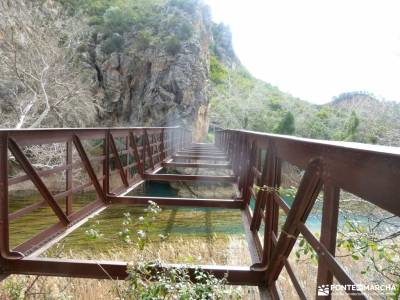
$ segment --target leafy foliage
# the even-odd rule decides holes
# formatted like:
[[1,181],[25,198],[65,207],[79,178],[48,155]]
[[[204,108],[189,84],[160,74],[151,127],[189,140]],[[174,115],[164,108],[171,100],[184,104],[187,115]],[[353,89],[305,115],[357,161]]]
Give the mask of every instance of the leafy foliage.
[[359,119],[354,111],[352,111],[352,112],[347,122],[346,122],[344,130],[345,130],[345,136],[344,140],[350,140],[350,141],[355,139],[356,132],[360,122]]
[[118,33],[114,33],[111,37],[107,38],[102,45],[103,51],[107,54],[109,54],[113,52],[122,51],[124,43],[124,41],[122,37]]
[[218,61],[218,59],[213,55],[211,55],[210,60],[210,77],[211,81],[215,83],[215,84],[219,84],[224,82],[226,80],[228,73],[224,65]]
[[254,78],[245,71],[243,67],[231,68],[223,64],[217,56],[211,56],[210,71],[210,77],[212,85],[211,96],[210,123],[223,128],[242,128],[256,131],[286,134],[318,139],[347,141],[378,144],[395,145],[400,145],[400,123],[397,121],[400,115],[400,105],[393,102],[373,100],[369,98],[360,98],[363,94],[356,93],[358,98],[354,100],[349,100],[351,93],[346,96],[346,100],[337,101],[324,105],[317,106],[301,100],[283,92],[277,88]]
[[338,246],[344,249],[351,256],[353,260],[358,260],[361,258],[366,258],[368,263],[364,270],[360,272],[365,275],[371,272],[376,272],[382,275],[391,282],[400,287],[400,267],[399,263],[400,259],[400,254],[398,240],[399,232],[383,236],[381,232],[377,231],[378,226],[365,226],[353,221],[346,220],[344,224],[343,230],[339,231],[338,236]]
[[190,14],[192,14],[194,13],[198,3],[198,0],[170,0],[170,5],[176,7],[185,11]]
[[225,280],[219,280],[213,276],[200,270],[196,270],[194,274],[195,283],[192,281],[187,270],[183,269],[174,268],[154,274],[151,270],[161,266],[157,263],[152,262],[148,263],[141,263],[137,265],[128,265],[128,287],[123,294],[123,299],[212,299],[225,299],[228,297],[232,299],[239,298],[237,294],[235,298],[231,291],[227,290],[224,286]]
[[[209,274],[200,270],[196,270],[194,276],[194,282],[186,269],[182,268],[161,269],[160,263],[156,262],[149,262],[144,260],[137,264],[128,264],[128,273],[127,286],[124,290],[119,292],[120,299],[205,299],[224,299],[232,293],[224,287],[225,280],[220,280]],[[145,214],[139,218],[137,222],[133,223],[130,213],[125,213],[122,225],[123,229],[118,234],[126,243],[132,243],[133,238],[131,236],[132,232],[136,230],[136,236],[137,246],[139,250],[143,251],[150,240],[149,237],[149,231],[162,209],[153,201],[149,201],[149,205],[145,210]],[[165,240],[165,236],[159,235],[161,241]],[[152,272],[156,268],[160,268],[159,272]]]
[[124,33],[134,34],[135,38],[135,45],[138,50],[145,50],[150,47],[155,46],[162,46],[169,54],[174,55],[181,49],[181,43],[190,39],[193,34],[193,25],[190,18],[186,14],[193,14],[198,4],[197,0],[173,0],[169,1],[159,0],[112,0],[108,1],[102,0],[75,0],[70,2],[62,0],[58,0],[66,7],[76,13],[80,12],[88,16],[89,20],[89,25],[93,27],[95,31],[102,34],[104,40],[102,46],[106,54],[114,52],[122,52],[124,45]]
[[279,122],[274,130],[275,133],[286,134],[292,134],[295,132],[294,117],[292,113],[290,112],[286,112],[282,118],[280,122]]

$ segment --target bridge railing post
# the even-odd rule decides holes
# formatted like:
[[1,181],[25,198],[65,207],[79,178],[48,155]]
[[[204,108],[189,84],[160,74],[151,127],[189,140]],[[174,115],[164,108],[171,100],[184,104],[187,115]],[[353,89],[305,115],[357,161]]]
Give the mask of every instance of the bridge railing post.
[[[72,163],[73,165],[72,148],[72,142],[73,141],[69,140],[66,143],[66,158],[65,156],[66,161],[66,165],[72,166],[71,167],[66,169],[66,191],[68,191],[73,188],[73,171],[72,167],[73,168]],[[70,193],[66,196],[66,212],[67,216],[72,214],[73,206],[73,195],[74,194]]]
[[[333,256],[335,256],[338,221],[339,212],[340,190],[339,188],[330,183],[325,181],[323,188],[323,206],[322,211],[321,232],[320,241]],[[330,286],[333,282],[333,274],[329,271],[328,265],[325,261],[323,256],[318,256],[318,264],[317,283],[317,287],[322,285],[326,285]],[[331,291],[329,291],[329,295],[323,297],[323,299],[331,299]]]
[[9,232],[8,209],[8,133],[0,133],[0,252],[2,257],[5,257],[9,255]]
[[110,130],[106,130],[104,140],[103,149],[103,153],[105,156],[105,158],[103,162],[103,186],[102,186],[104,195],[108,195],[110,192],[110,187],[109,183],[110,179]]

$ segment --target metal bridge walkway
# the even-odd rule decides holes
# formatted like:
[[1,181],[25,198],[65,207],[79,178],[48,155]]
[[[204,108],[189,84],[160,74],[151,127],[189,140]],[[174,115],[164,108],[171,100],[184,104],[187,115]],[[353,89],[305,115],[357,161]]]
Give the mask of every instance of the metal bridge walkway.
[[[11,274],[20,274],[108,279],[126,279],[127,262],[47,258],[38,257],[43,252],[84,223],[88,218],[114,204],[145,205],[151,200],[163,206],[214,207],[240,210],[253,265],[243,267],[220,265],[206,265],[200,267],[218,278],[226,278],[227,284],[259,286],[261,298],[282,299],[277,281],[281,278],[281,271],[285,269],[299,298],[306,299],[306,293],[289,258],[300,233],[318,255],[317,285],[331,285],[334,277],[342,285],[354,285],[354,281],[335,257],[339,210],[340,190],[345,190],[396,216],[400,215],[399,194],[400,150],[396,148],[312,140],[238,130],[221,130],[216,132],[215,144],[192,143],[190,132],[178,127],[159,128],[123,128],[0,130],[0,271],[3,278]],[[237,191],[237,197],[230,199],[211,199],[129,196],[133,191],[146,181],[222,182],[234,185]],[[58,221],[15,247],[10,248],[10,222],[46,206],[50,207]],[[31,182],[40,193],[42,200],[9,213],[9,190],[24,182]],[[33,162],[31,147],[45,147],[56,144],[65,159],[53,168],[38,168]],[[289,208],[280,190],[284,185],[285,164],[290,164],[301,170],[297,173],[300,178],[293,202]],[[323,198],[321,235],[319,239],[311,233],[305,223],[320,192]],[[162,170],[180,168],[227,170],[226,175],[196,175],[161,173]],[[88,189],[95,191],[96,195],[92,202],[81,208],[74,206],[74,198],[77,193]],[[65,191],[52,192],[45,179],[58,174],[65,176]],[[185,265],[166,265],[155,266],[155,269],[174,268],[186,268],[192,276],[197,267]],[[89,181],[76,184],[74,177],[77,170],[86,175]],[[13,175],[9,174],[9,168],[17,163],[24,172]],[[351,289],[350,298],[365,299],[363,292]],[[285,220],[283,225],[279,223],[280,218]],[[116,177],[121,184],[115,184]]]

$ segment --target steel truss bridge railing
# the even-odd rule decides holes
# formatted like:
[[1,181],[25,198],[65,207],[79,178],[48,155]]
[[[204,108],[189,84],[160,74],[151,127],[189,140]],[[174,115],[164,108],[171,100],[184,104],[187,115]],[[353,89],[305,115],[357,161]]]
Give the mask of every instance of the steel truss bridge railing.
[[[332,284],[334,276],[340,284],[355,284],[351,277],[335,258],[336,238],[338,224],[340,188],[370,202],[395,215],[400,216],[400,186],[397,182],[400,174],[400,151],[396,148],[319,141],[235,130],[217,130],[215,144],[193,144],[190,131],[175,127],[161,128],[40,129],[34,130],[0,130],[0,262],[2,279],[11,274],[58,276],[106,279],[126,279],[127,262],[47,258],[43,258],[39,255],[84,223],[87,219],[114,204],[145,205],[150,199],[163,206],[214,207],[240,210],[253,264],[246,267],[219,265],[205,265],[200,268],[220,278],[225,278],[229,284],[251,285],[259,287],[261,298],[281,298],[276,281],[285,267],[300,298],[305,299],[305,293],[288,259],[300,232],[319,255],[317,284]],[[237,188],[238,196],[233,199],[208,199],[132,196],[127,195],[146,181],[229,182]],[[58,222],[15,247],[10,249],[10,221],[23,217],[36,209],[48,205],[57,217]],[[33,145],[63,144],[65,163],[49,169],[39,169],[32,164],[27,149]],[[278,192],[281,184],[282,165],[284,161],[305,170],[292,206],[288,206]],[[43,200],[15,211],[9,212],[9,187],[26,181],[33,182]],[[317,239],[304,224],[321,190],[323,194],[321,237]],[[206,175],[158,174],[164,167],[173,168],[205,168],[233,170],[233,175],[218,176]],[[65,191],[53,194],[43,179],[61,173],[65,174]],[[82,208],[74,208],[74,194],[92,188],[97,193],[94,200]],[[81,168],[90,180],[77,185],[73,184],[73,170]],[[17,162],[25,174],[14,177],[9,176],[10,160]],[[185,265],[166,264],[155,268],[178,268],[183,267],[193,274],[197,267]],[[279,208],[287,214],[286,222],[278,234]],[[87,142],[101,144],[101,154],[88,151]],[[353,292],[352,298],[366,298],[362,292]],[[116,176],[122,184],[114,185],[111,179]],[[249,205],[252,197],[256,200],[254,210]],[[263,238],[258,234],[263,230]]]

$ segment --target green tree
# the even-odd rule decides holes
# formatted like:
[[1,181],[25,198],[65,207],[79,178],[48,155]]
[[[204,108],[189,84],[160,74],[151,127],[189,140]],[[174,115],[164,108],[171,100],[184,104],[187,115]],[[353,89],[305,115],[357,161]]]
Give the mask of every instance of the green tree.
[[117,33],[121,34],[126,31],[127,31],[130,24],[130,18],[128,14],[122,9],[120,7],[112,6],[107,9],[103,16],[104,22],[104,29],[109,32],[112,33]]
[[345,125],[344,132],[344,136],[343,140],[348,141],[354,141],[360,122],[358,117],[354,110],[351,114]]
[[294,133],[295,131],[294,117],[292,113],[290,112],[286,112],[281,120],[274,129],[274,132],[277,133],[282,134],[286,134],[290,135]]
[[214,55],[211,55],[210,60],[210,78],[214,83],[219,84],[224,82],[224,81],[227,77],[228,73],[224,65],[220,62],[218,60]]

